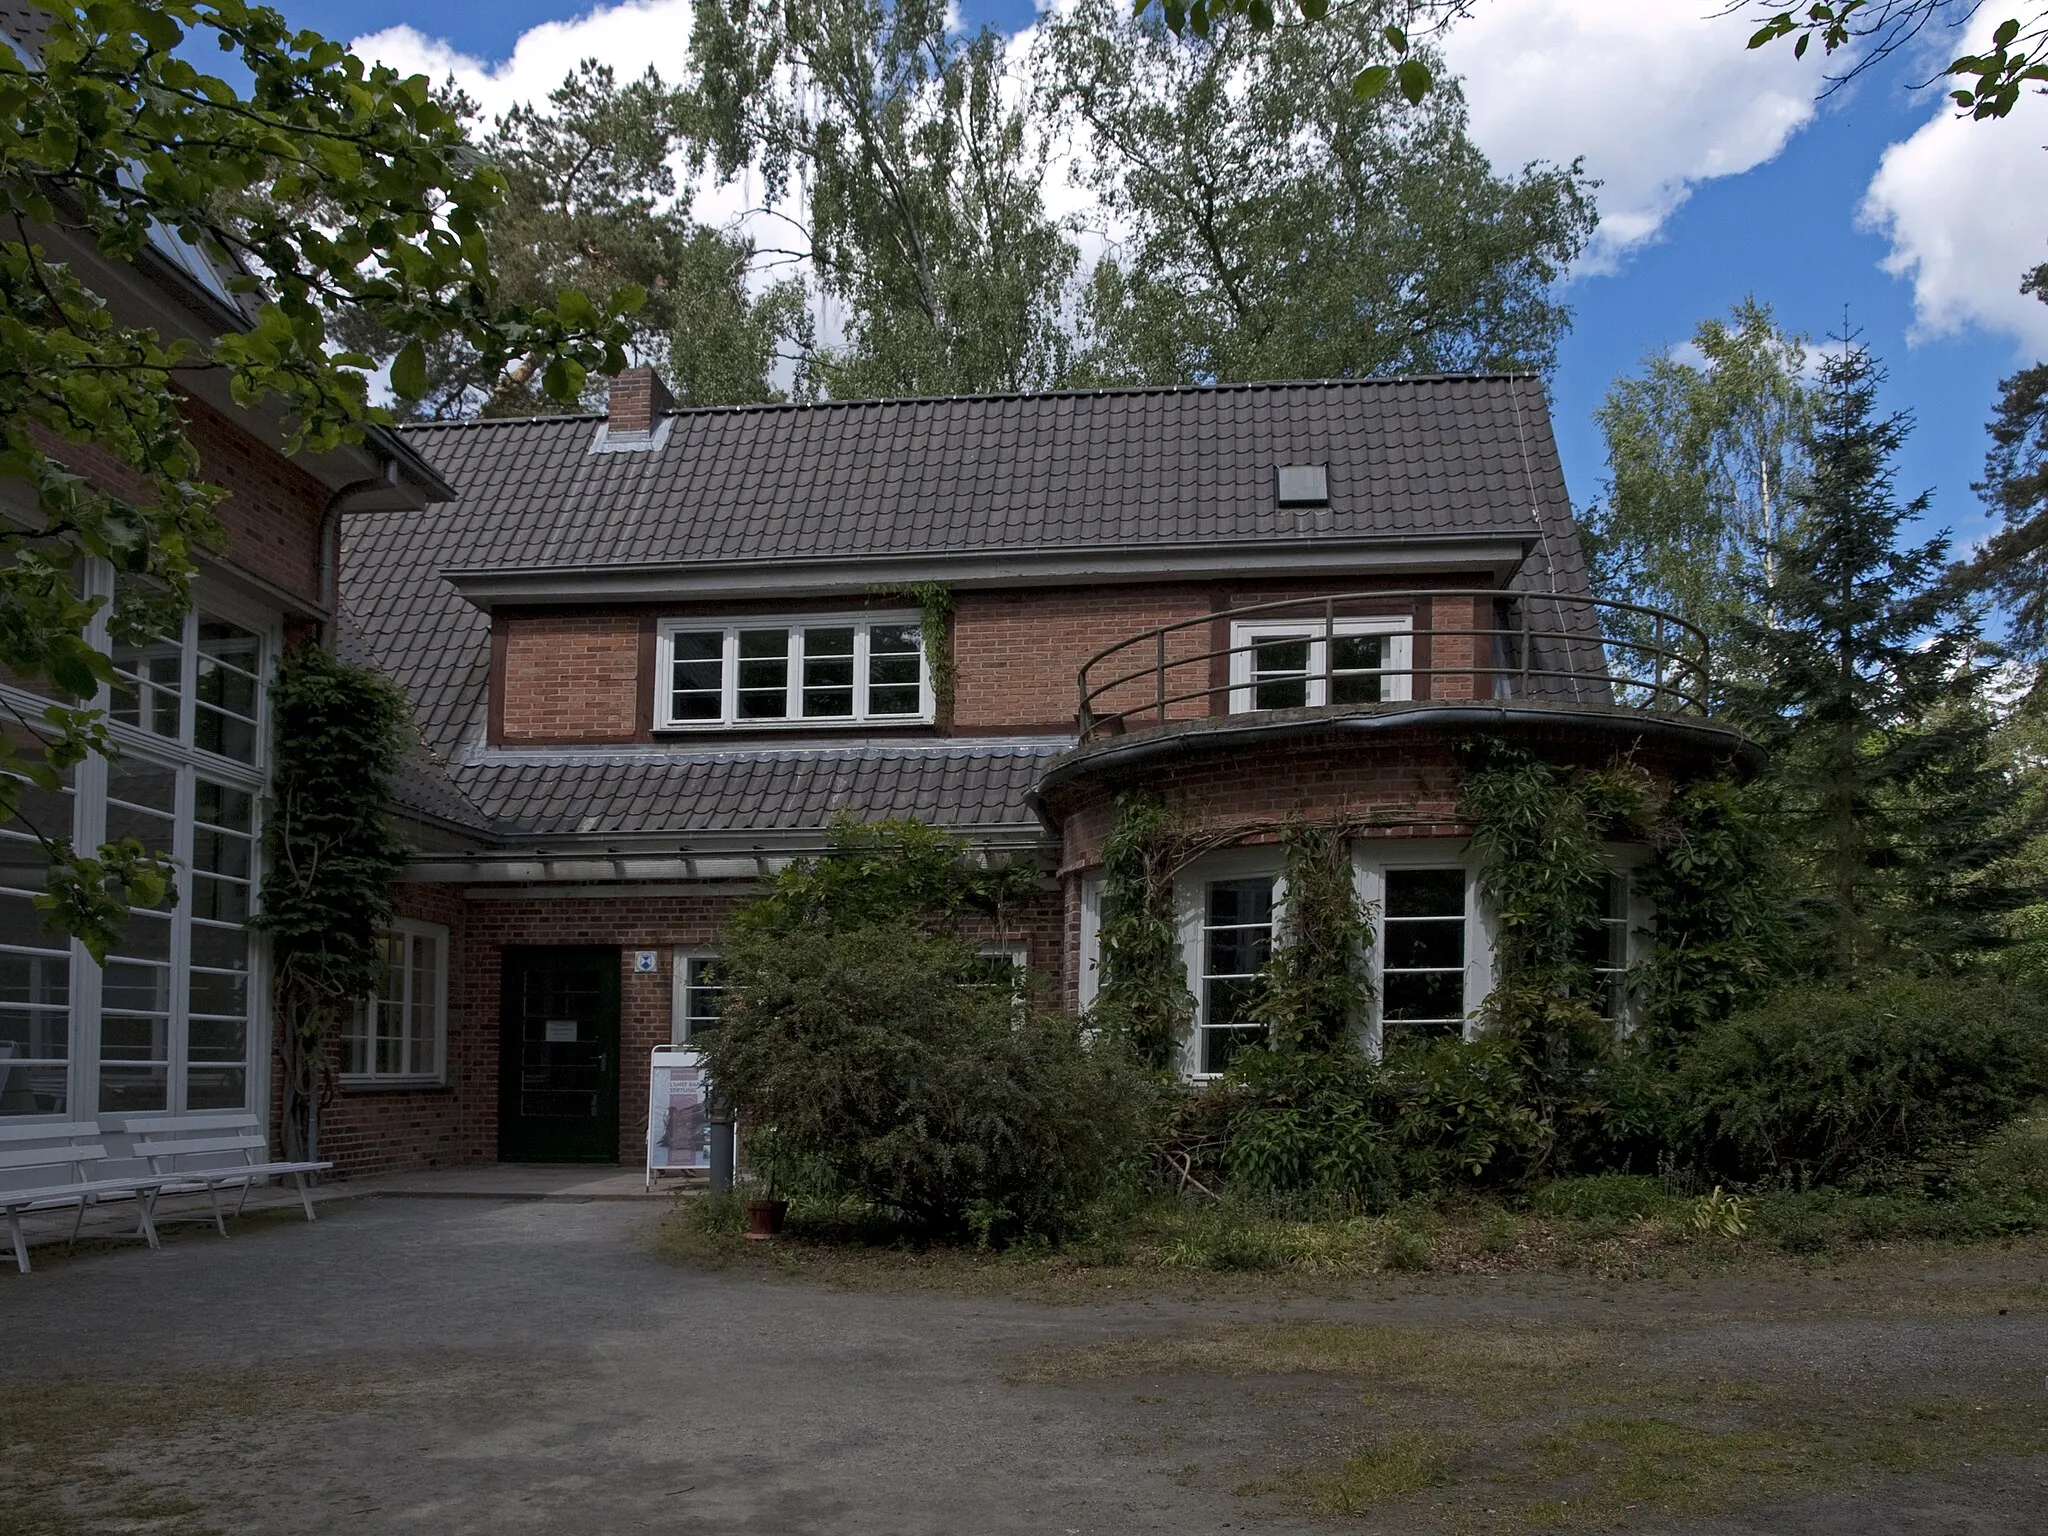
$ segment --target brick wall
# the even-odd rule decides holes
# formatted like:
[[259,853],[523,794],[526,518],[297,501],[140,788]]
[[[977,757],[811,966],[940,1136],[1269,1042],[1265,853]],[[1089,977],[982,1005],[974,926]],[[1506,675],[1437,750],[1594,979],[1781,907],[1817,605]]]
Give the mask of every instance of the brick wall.
[[[1075,729],[1078,670],[1100,651],[1160,626],[1198,620],[1226,608],[1397,585],[1392,579],[1342,576],[1242,584],[1195,582],[961,592],[951,630],[958,678],[950,733],[1061,734]],[[724,606],[506,613],[497,621],[493,739],[512,744],[653,739],[654,620],[685,615],[723,622],[736,615]],[[1222,620],[1191,623],[1166,637],[1166,718],[1189,719],[1228,712],[1230,627]],[[1144,674],[1106,691],[1091,703],[1097,717],[1132,710],[1127,727],[1138,729],[1156,719],[1158,648],[1144,643],[1121,653],[1093,673],[1097,684],[1129,671]],[[1489,606],[1466,599],[1427,603],[1368,599],[1341,604],[1338,615],[1410,614],[1419,629],[1491,625]],[[1417,667],[1484,665],[1483,648],[1468,637],[1447,635],[1435,644],[1418,639]],[[901,603],[879,597],[869,602],[813,600],[776,606],[787,611],[824,613]],[[1436,698],[1471,698],[1490,686],[1478,677],[1452,676],[1434,680]],[[1296,622],[1317,617],[1317,609],[1282,615]],[[1420,678],[1416,696],[1429,697],[1432,682]]]
[[[1455,753],[1462,734],[1423,726],[1355,734],[1317,733],[1275,744],[1190,750],[1158,765],[1143,765],[1056,787],[1048,796],[1048,810],[1062,828],[1061,873],[1068,875],[1100,864],[1102,842],[1114,821],[1113,795],[1127,789],[1151,790],[1192,830],[1223,830],[1251,823],[1279,823],[1298,817],[1315,823],[1367,817],[1385,824],[1365,836],[1467,837],[1473,829],[1456,814],[1463,774]],[[1561,726],[1503,731],[1554,761],[1603,764],[1628,743],[1606,733]],[[1630,750],[1631,760],[1666,781],[1708,765],[1700,755],[1639,741]]]
[[631,740],[636,736],[640,693],[641,625],[635,614],[584,613],[512,616],[503,619],[502,702],[499,713],[499,738],[506,743]]
[[431,1087],[339,1087],[322,1109],[322,1155],[336,1162],[340,1176],[362,1176],[493,1162],[496,1156],[497,1044],[495,1017],[486,1029],[465,1001],[462,979],[470,966],[465,906],[459,888],[405,883],[394,890],[399,915],[449,929],[449,980],[445,1084]]
[[[329,498],[328,490],[309,474],[204,402],[187,398],[186,415],[190,436],[201,457],[201,477],[229,492],[214,510],[229,539],[224,561],[309,603],[319,603],[320,528]],[[141,493],[141,481],[109,455],[95,447],[64,442],[38,428],[30,429],[40,448],[114,494],[133,497]]]

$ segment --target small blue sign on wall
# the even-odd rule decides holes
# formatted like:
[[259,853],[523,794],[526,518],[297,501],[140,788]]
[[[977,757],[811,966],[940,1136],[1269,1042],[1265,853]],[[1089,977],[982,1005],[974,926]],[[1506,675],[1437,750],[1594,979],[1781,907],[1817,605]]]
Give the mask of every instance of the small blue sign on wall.
[[657,951],[637,951],[634,958],[634,969],[636,973],[656,973],[659,969],[659,956]]

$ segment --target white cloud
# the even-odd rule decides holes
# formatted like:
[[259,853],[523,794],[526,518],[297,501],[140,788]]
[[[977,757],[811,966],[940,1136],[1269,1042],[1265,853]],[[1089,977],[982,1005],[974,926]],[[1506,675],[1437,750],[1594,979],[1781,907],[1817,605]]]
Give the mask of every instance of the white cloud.
[[361,56],[440,81],[451,75],[493,117],[519,104],[540,103],[587,57],[612,66],[622,77],[635,78],[651,65],[672,82],[683,77],[691,28],[691,0],[640,0],[538,25],[521,34],[509,59],[492,63],[457,51],[444,41],[403,25],[353,39],[349,47]]
[[1718,7],[1695,0],[1490,0],[1451,32],[1444,45],[1451,65],[1466,81],[1473,137],[1502,171],[1536,158],[1562,164],[1583,156],[1587,173],[1604,183],[1597,194],[1602,223],[1586,265],[1596,270],[1612,266],[1619,254],[1652,238],[1699,181],[1739,174],[1773,158],[1813,115],[1816,72],[1792,59],[1789,47],[1750,53],[1740,19],[1710,14]]
[[2048,347],[2048,305],[2019,292],[2020,275],[2048,259],[2048,201],[2041,193],[2048,167],[2048,101],[2029,93],[2008,119],[1980,122],[1958,119],[1945,101],[1915,134],[1888,147],[1866,193],[1861,215],[1866,226],[1885,234],[1892,246],[1884,270],[1913,284],[1915,309],[1914,341],[1950,335],[1972,326],[2010,336],[2031,356]]

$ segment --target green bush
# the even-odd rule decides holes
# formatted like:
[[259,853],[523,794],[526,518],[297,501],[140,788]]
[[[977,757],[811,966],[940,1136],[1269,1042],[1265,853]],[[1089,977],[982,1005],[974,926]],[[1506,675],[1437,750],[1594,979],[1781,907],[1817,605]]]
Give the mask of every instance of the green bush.
[[1398,1196],[1397,1168],[1377,1113],[1378,1074],[1356,1051],[1298,1055],[1255,1051],[1240,1057],[1223,1161],[1234,1187],[1266,1195],[1307,1194],[1335,1204],[1369,1208],[1382,1207]]
[[1871,1187],[1900,1179],[1919,1159],[1980,1138],[2021,1111],[2048,1084],[2048,1012],[2028,997],[1994,982],[1885,975],[1857,988],[1819,984],[1790,989],[1763,1005],[1703,1030],[1680,1052],[1673,1092],[1694,1156],[1721,1177],[1801,1188],[1852,1181]]
[[732,990],[726,1021],[703,1041],[711,1074],[738,1107],[743,1124],[772,1127],[781,1149],[843,1191],[892,1210],[921,1232],[999,1242],[1064,1231],[1135,1151],[1145,1091],[1114,1049],[1090,1049],[1073,1017],[1018,1001],[987,983],[987,966],[965,942],[898,923],[841,930],[823,926],[773,930],[736,947],[728,962]]
[[1540,1214],[1592,1222],[1620,1224],[1638,1221],[1664,1210],[1670,1202],[1660,1183],[1654,1178],[1626,1175],[1599,1175],[1553,1181],[1537,1189],[1530,1203]]

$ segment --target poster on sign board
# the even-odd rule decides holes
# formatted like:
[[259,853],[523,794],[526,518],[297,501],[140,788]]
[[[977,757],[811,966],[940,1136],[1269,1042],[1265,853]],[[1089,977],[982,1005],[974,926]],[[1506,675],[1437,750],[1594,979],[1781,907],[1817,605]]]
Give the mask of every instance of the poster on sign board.
[[652,1054],[647,1156],[647,1185],[656,1173],[710,1169],[710,1145],[706,1111],[707,1080],[701,1054],[686,1047],[657,1047]]

